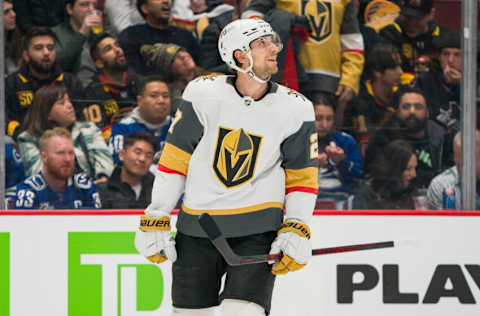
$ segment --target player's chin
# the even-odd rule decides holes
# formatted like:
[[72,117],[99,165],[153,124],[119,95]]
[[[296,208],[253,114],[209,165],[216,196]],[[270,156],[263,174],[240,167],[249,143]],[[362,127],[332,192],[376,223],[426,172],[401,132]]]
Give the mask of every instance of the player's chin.
[[277,73],[278,71],[278,66],[275,61],[275,64],[270,67],[269,71],[270,75],[273,75]]

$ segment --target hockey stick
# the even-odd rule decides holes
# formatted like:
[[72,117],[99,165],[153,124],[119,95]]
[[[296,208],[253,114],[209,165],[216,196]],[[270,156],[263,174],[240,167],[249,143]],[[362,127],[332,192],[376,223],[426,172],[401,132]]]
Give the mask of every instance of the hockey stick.
[[[244,256],[236,255],[221,232],[218,226],[213,219],[208,213],[203,213],[199,218],[199,224],[205,232],[210,240],[220,253],[228,264],[232,266],[267,262],[272,261],[280,261],[282,256],[281,254],[268,254]],[[391,241],[387,241],[385,242],[379,242],[359,244],[326,248],[314,249],[312,251],[312,255],[322,255],[347,252],[366,250],[393,247],[395,242]]]

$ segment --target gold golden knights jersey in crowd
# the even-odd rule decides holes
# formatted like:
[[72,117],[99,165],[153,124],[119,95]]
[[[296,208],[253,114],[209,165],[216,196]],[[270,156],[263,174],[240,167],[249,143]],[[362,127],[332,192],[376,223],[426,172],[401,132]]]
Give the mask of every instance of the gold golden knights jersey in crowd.
[[[241,16],[244,18],[259,17],[263,18],[267,13],[269,9],[279,9],[300,16],[304,16],[308,19],[309,29],[308,39],[301,46],[297,56],[300,63],[309,75],[309,82],[302,82],[301,91],[325,91],[333,93],[336,91],[338,84],[349,86],[358,94],[360,76],[363,70],[364,59],[363,54],[364,46],[357,19],[353,0],[327,0],[323,1],[315,0],[251,0],[250,5]],[[275,30],[275,20],[270,22]]]
[[299,93],[270,81],[267,93],[259,100],[244,98],[237,92],[234,84],[235,76],[207,76],[197,78],[188,85],[183,94],[183,100],[171,125],[160,161],[152,195],[152,203],[147,210],[168,213],[176,202],[183,188],[185,192],[177,223],[177,230],[192,236],[205,236],[198,223],[198,215],[207,212],[213,216],[224,234],[228,237],[244,236],[279,229],[282,222],[284,207],[287,218],[296,218],[307,223],[313,212],[317,190],[318,154],[316,128],[314,122],[314,112],[311,102]]

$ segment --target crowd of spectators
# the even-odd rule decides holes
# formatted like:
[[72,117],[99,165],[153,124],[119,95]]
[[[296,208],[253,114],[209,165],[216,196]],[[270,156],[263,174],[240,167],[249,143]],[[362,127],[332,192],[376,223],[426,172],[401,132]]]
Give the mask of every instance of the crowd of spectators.
[[[319,144],[318,207],[325,205],[358,209],[415,209],[415,195],[425,194],[431,209],[444,209],[442,198],[445,191],[454,191],[454,208],[461,210],[459,176],[461,146],[460,139],[462,56],[459,31],[442,28],[435,21],[434,0],[360,0],[307,2],[266,0],[80,0],[4,0],[5,102],[6,145],[5,149],[7,198],[9,208],[35,209],[50,208],[145,208],[149,203],[157,163],[183,91],[189,82],[199,76],[236,73],[222,62],[216,45],[222,28],[233,20],[243,18],[261,18],[269,22],[278,34],[285,48],[278,55],[279,71],[272,79],[307,96],[314,105]],[[478,153],[480,135],[477,131],[476,140]]]

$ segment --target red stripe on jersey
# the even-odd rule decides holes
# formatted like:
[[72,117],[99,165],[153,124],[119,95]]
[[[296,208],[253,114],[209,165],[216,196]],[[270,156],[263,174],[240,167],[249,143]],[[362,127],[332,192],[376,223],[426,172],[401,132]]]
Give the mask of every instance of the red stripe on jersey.
[[182,24],[189,25],[189,26],[193,26],[195,25],[195,21],[193,21],[182,19],[176,18],[172,18],[172,21]]
[[286,195],[293,192],[300,192],[311,193],[317,195],[318,193],[318,189],[316,189],[308,187],[300,187],[296,186],[298,187],[293,187],[286,189]]
[[183,176],[186,177],[186,174],[184,174],[176,170],[171,169],[163,165],[159,164],[158,166],[158,170],[166,173],[174,174],[178,174]]
[[342,50],[341,53],[349,52],[353,52],[358,53],[362,55],[364,54],[364,50],[356,49],[345,49],[347,50]]

